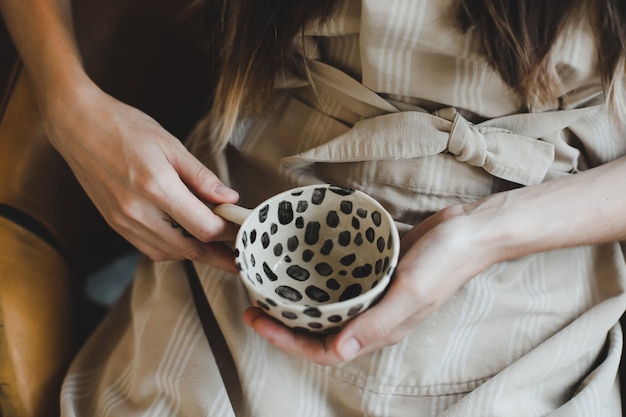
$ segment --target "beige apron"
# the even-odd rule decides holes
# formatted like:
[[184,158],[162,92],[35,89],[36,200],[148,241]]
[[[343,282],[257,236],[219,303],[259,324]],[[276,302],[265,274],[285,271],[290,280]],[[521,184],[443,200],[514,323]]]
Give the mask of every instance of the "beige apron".
[[[141,262],[132,291],[110,314],[76,359],[64,385],[62,399],[63,416],[252,416],[256,417],[331,416],[507,416],[620,416],[621,412],[616,374],[622,347],[622,333],[617,321],[626,307],[624,257],[618,243],[545,252],[493,266],[466,283],[449,301],[398,344],[334,367],[323,367],[283,354],[241,323],[241,314],[248,305],[238,278],[203,265],[195,265],[224,341],[211,349],[205,339],[181,262]],[[251,207],[281,190],[315,182],[338,183],[368,192],[390,210],[402,232],[432,213],[447,206],[475,201],[493,193],[573,174],[583,168],[579,152],[568,143],[570,131],[586,129],[604,110],[593,101],[593,89],[584,93],[585,108],[480,119],[474,114],[445,107],[433,114],[399,100],[384,99],[332,66],[313,60],[311,68],[316,90],[297,82],[284,82],[289,94],[277,98],[267,118],[246,121],[222,157],[213,158],[205,151],[208,126],[200,124],[191,139],[191,148],[242,195],[241,204]],[[374,8],[383,4],[367,0]]]

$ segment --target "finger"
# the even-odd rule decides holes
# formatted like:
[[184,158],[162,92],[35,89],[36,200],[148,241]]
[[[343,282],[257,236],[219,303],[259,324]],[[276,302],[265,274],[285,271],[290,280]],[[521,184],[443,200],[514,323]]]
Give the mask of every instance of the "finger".
[[320,335],[297,332],[286,327],[263,312],[263,310],[257,307],[252,307],[243,312],[243,318],[244,323],[275,346],[288,354],[308,360],[321,365],[335,365],[341,361],[332,348],[333,342],[336,335]]
[[212,212],[202,200],[214,203],[236,203],[239,197],[237,192],[226,187],[214,174],[192,155],[188,151],[181,143],[176,140],[164,155],[167,160],[163,161],[163,165],[172,168],[165,172],[160,172],[158,176],[154,176],[155,181],[151,182],[146,186],[147,198],[155,203],[162,210],[167,213],[180,224],[192,235],[202,242],[208,242],[216,240],[231,240],[235,237],[237,228]]
[[235,256],[233,251],[220,242],[203,243],[197,240],[179,224],[170,218],[164,217],[164,223],[168,224],[174,232],[172,238],[162,239],[155,235],[156,239],[166,244],[175,259],[187,259],[211,265],[232,273],[238,273],[235,262]]
[[413,326],[426,317],[431,309],[431,302],[418,296],[415,296],[416,292],[413,285],[405,284],[407,277],[402,278],[403,272],[396,274],[393,283],[388,292],[378,304],[365,311],[350,322],[339,334],[335,343],[334,348],[338,357],[345,361],[351,360],[356,357],[393,344],[400,342]]
[[151,215],[144,215],[139,221],[127,217],[116,230],[125,236],[134,246],[153,260],[158,261],[188,259],[211,265],[231,273],[237,273],[234,252],[219,242],[211,243],[203,243],[194,238],[181,226],[164,214],[155,209]]
[[234,190],[224,185],[217,176],[189,152],[184,147],[182,152],[178,153],[172,163],[184,183],[201,199],[208,202],[216,204],[223,203],[236,203],[239,198],[239,194]]
[[190,234],[202,242],[233,240],[236,236],[237,226],[216,215],[201,201],[191,192],[183,182],[176,178],[169,186],[166,198],[159,197],[160,208],[167,213]]

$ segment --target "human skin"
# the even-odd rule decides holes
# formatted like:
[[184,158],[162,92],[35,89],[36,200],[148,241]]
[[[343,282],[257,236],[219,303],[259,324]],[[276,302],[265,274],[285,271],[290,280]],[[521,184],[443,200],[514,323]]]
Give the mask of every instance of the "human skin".
[[232,272],[236,272],[231,251],[216,241],[231,240],[236,232],[235,227],[212,213],[205,203],[234,203],[239,199],[236,192],[224,186],[216,176],[187,151],[183,145],[146,114],[115,99],[101,90],[85,73],[73,31],[70,2],[66,0],[0,0],[0,10],[32,81],[49,140],[64,158],[89,196],[111,226],[131,243],[153,260],[188,259],[213,265]]
[[[235,203],[238,197],[237,193],[223,186],[218,179],[151,118],[103,93],[85,74],[73,35],[69,3],[65,0],[0,0],[0,8],[34,82],[51,141],[68,162],[79,180],[112,227],[154,260],[186,258],[211,264],[234,272],[232,254],[209,242],[233,238],[232,226],[211,212],[204,203]],[[331,336],[312,336],[290,331],[253,306],[244,312],[243,321],[259,334],[284,351],[320,364],[336,364],[399,342],[408,332],[442,305],[463,284],[493,264],[544,251],[574,246],[626,240],[626,156],[599,167],[545,183],[496,194],[472,204],[448,207],[415,226],[401,241],[401,256],[391,287],[382,301],[353,320],[340,332]],[[187,238],[171,225],[180,225],[195,238]]]
[[401,241],[401,255],[390,290],[379,303],[358,316],[336,335],[322,337],[292,332],[263,313],[259,308],[253,307],[244,311],[244,322],[280,349],[319,364],[333,365],[399,342],[419,323],[435,311],[465,283],[488,267],[497,263],[540,252],[576,246],[626,240],[626,180],[626,156],[612,162],[574,175],[540,184],[495,194],[472,204],[449,207],[433,215],[413,228]]

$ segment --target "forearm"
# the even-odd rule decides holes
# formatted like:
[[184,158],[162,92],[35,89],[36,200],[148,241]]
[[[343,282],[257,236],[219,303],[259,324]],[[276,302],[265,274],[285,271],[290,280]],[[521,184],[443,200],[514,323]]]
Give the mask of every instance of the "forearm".
[[0,0],[0,11],[28,72],[31,76],[36,91],[40,99],[47,100],[53,99],[56,94],[79,85],[88,79],[83,69],[73,30],[70,0]]
[[480,230],[484,237],[484,241],[493,244],[497,261],[507,260],[534,253],[567,247],[626,240],[626,156],[608,164],[574,175],[535,186],[522,188],[507,192],[497,194],[465,208],[466,212],[481,225]]

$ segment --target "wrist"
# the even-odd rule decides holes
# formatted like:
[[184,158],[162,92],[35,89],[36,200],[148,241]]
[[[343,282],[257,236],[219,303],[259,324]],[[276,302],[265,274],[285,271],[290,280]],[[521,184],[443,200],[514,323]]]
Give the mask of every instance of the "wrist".
[[515,196],[510,191],[492,195],[473,203],[462,206],[469,221],[473,226],[477,245],[483,246],[491,264],[510,260],[544,250],[538,244],[541,240],[540,236],[546,233],[545,224],[541,227],[532,212],[526,212],[517,205]]

